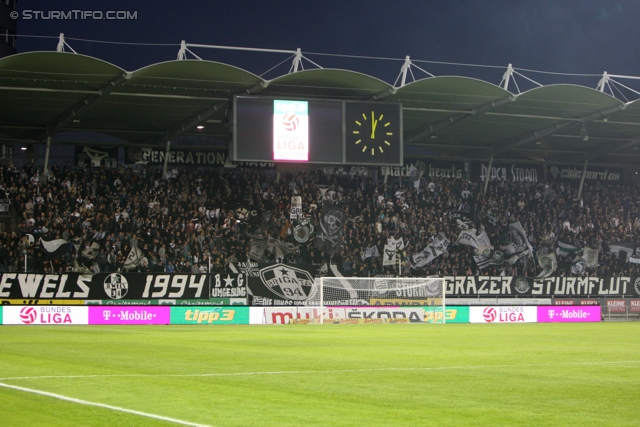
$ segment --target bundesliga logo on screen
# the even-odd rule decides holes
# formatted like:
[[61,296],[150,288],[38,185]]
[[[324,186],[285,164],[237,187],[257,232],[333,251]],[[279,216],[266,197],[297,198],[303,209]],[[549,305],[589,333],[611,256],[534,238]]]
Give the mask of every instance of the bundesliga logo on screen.
[[285,130],[290,131],[294,131],[298,128],[299,124],[299,119],[296,115],[292,113],[287,113],[283,118],[282,123]]

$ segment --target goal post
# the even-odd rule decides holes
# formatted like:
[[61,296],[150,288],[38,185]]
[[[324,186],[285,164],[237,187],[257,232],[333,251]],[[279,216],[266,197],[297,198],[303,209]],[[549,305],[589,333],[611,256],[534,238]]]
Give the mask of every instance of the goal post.
[[320,277],[315,282],[316,290],[309,305],[320,306],[313,320],[314,323],[407,323],[412,322],[445,323],[445,310],[446,304],[444,279],[440,277],[373,277],[369,278],[357,277]]

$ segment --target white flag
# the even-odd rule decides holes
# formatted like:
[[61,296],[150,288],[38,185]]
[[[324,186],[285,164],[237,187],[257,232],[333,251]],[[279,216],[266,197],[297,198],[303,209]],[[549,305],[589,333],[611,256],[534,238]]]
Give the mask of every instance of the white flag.
[[383,260],[383,266],[397,265],[397,250],[395,245],[385,245],[384,247]]
[[137,267],[140,263],[144,256],[144,253],[140,249],[136,247],[132,247],[132,248],[124,264],[123,269],[131,269]]
[[43,247],[46,251],[50,253],[54,252],[58,249],[63,245],[68,244],[67,240],[61,239],[57,239],[49,241],[45,241],[42,239],[40,239],[41,242]]

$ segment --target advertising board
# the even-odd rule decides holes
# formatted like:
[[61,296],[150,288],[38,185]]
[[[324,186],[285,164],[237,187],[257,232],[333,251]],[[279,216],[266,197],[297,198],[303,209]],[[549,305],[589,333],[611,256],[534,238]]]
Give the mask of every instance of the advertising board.
[[172,310],[170,316],[171,324],[249,324],[249,307],[197,307],[186,307],[177,306],[169,308]]
[[626,301],[623,299],[607,299],[606,302],[606,306],[609,313],[626,313]]
[[470,323],[526,323],[531,322],[535,323],[537,320],[537,307],[533,306],[490,306],[486,307],[469,307],[469,317]]
[[3,309],[3,324],[10,325],[88,325],[88,307],[84,306],[40,306],[36,305],[34,306],[5,306]]
[[85,305],[85,300],[71,300],[43,299],[0,299],[0,305]]
[[106,324],[122,324],[139,325],[166,324],[170,324],[170,307],[162,306],[164,307],[154,306],[147,307],[137,306],[114,306],[110,307],[98,306],[89,306],[89,324],[93,325]]
[[[469,323],[469,306],[447,306],[445,310],[445,323]],[[428,323],[441,323],[442,317],[442,312],[440,307],[422,307],[424,310],[424,321]]]
[[537,306],[537,320],[539,323],[552,322],[599,322],[601,319],[601,310],[599,306],[567,306],[563,307],[555,306]]
[[629,302],[629,309],[630,313],[640,313],[640,299],[630,299]]
[[[334,323],[338,324],[347,323],[412,323],[425,321],[425,309],[434,307],[404,307],[324,307],[323,323]],[[268,307],[262,308],[252,307],[251,324],[279,324],[302,323],[318,323],[320,307]]]

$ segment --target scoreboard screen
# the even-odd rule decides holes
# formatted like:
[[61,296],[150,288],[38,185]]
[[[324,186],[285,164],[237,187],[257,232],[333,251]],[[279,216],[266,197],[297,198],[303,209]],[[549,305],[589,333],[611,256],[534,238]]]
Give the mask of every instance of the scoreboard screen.
[[235,96],[233,106],[233,139],[230,155],[232,161],[274,162],[303,162],[325,164],[369,165],[392,166],[402,165],[402,110],[400,104],[390,103],[308,99],[284,99],[250,96]]

